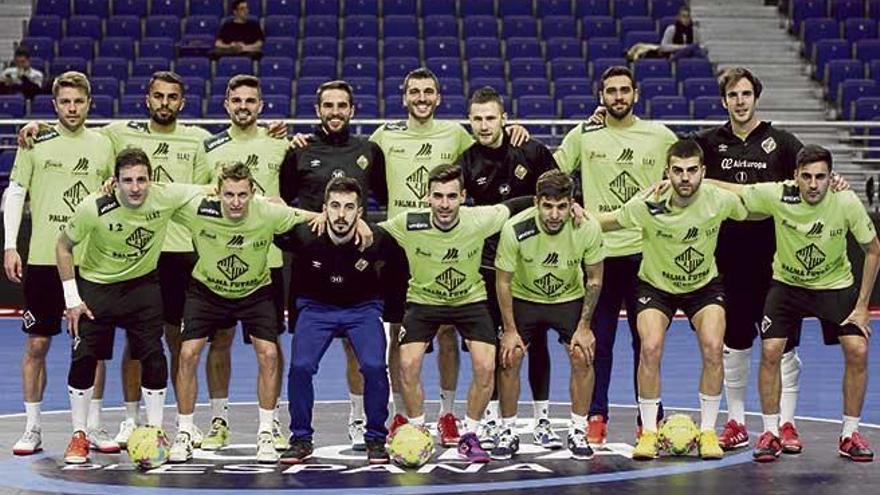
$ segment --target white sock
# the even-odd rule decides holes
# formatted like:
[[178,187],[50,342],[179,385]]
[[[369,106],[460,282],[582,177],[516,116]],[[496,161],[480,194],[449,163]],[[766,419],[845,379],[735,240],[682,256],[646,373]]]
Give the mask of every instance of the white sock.
[[571,411],[571,430],[580,430],[586,433],[587,429],[587,416],[582,416],[575,413]]
[[534,420],[536,424],[543,419],[549,419],[549,401],[534,401],[533,404],[534,416]]
[[751,347],[744,350],[737,350],[725,346],[723,354],[724,380],[728,412],[728,420],[733,420],[740,424],[745,424],[745,403],[751,363]]
[[87,422],[89,407],[94,390],[93,386],[83,390],[78,389],[68,386],[69,396],[71,407],[72,424],[74,432],[80,431],[87,432]]
[[501,418],[500,411],[500,405],[498,400],[493,400],[489,402],[489,403],[484,413],[484,421],[488,422],[493,421],[497,421]]
[[224,398],[212,398],[210,399],[212,411],[212,417],[218,417],[223,419],[228,423],[228,397]]
[[163,409],[165,404],[166,388],[154,390],[142,387],[142,396],[144,401],[146,413],[146,424],[162,428],[163,418]]
[[415,417],[410,417],[408,418],[408,422],[414,425],[419,426],[423,426],[425,423],[425,416],[423,413],[422,415]]
[[514,415],[515,416],[502,418],[501,423],[503,429],[509,429],[513,431],[515,430],[517,421],[518,421],[518,416]]
[[858,431],[860,417],[855,417],[843,415],[843,424],[841,438],[847,438],[851,437],[853,433]]
[[178,432],[184,432],[188,433],[192,436],[194,429],[194,414],[178,414],[177,419]]
[[36,428],[41,428],[41,402],[24,402],[24,404],[26,415],[26,422],[25,431],[30,431]]
[[480,421],[479,419],[473,419],[466,415],[464,423],[464,431],[461,432],[462,435],[468,433],[476,433],[479,425]]
[[781,378],[780,413],[780,425],[789,422],[794,425],[796,408],[799,389],[799,379],[802,367],[802,363],[795,349],[783,354],[780,366]]
[[95,430],[100,429],[101,425],[101,412],[103,400],[101,399],[91,399],[89,406],[89,410],[87,422],[87,427],[91,430]]
[[350,401],[350,410],[349,423],[353,422],[357,420],[363,421],[365,419],[364,404],[364,396],[359,394],[349,393]]
[[716,423],[722,397],[721,395],[712,396],[700,393],[699,393],[701,416],[701,431],[711,430],[715,430]]
[[643,429],[645,431],[657,432],[657,416],[660,400],[659,398],[653,399],[647,399],[639,397],[638,401],[640,416],[641,416]]
[[274,409],[265,409],[259,408],[259,424],[258,433],[263,432],[271,432],[273,425],[273,419]]
[[454,390],[441,390],[440,395],[440,407],[439,418],[447,414],[454,414],[454,407],[456,391]]
[[135,401],[131,402],[125,402],[125,420],[131,419],[137,424],[139,423],[140,401]]
[[774,436],[779,436],[779,414],[763,414],[764,432],[771,432]]
[[397,392],[393,392],[392,395],[394,414],[399,414],[406,417],[406,409],[405,404],[402,393]]
[[273,421],[280,421],[279,417],[280,419],[281,404],[280,400],[278,400],[277,399],[275,408],[273,410]]

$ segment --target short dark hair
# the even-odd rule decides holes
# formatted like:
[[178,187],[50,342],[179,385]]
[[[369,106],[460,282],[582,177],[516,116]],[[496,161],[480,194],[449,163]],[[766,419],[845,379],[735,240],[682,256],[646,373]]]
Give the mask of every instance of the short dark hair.
[[703,162],[704,154],[702,149],[695,139],[680,139],[669,147],[667,151],[666,162],[667,168],[671,163],[671,159],[673,156],[679,158],[687,158],[698,157],[702,165]]
[[179,85],[181,95],[185,94],[185,84],[182,78],[174,72],[170,71],[155,71],[152,75],[148,85],[148,92],[151,91],[153,84],[157,81],[162,81],[171,84]]
[[433,80],[438,93],[441,91],[439,80],[437,76],[428,68],[422,67],[411,71],[406,75],[404,80],[403,87],[405,93],[408,89],[408,84],[410,80],[417,79],[429,79]]
[[121,169],[139,165],[145,165],[147,168],[148,177],[152,177],[152,167],[148,156],[141,148],[135,147],[128,147],[118,153],[115,160],[114,175],[118,179]]
[[363,192],[359,182],[355,179],[351,177],[342,176],[340,177],[336,177],[330,180],[325,188],[324,199],[325,204],[329,200],[330,194],[335,192],[340,193],[355,193],[357,197],[357,203],[360,204]]
[[23,45],[19,45],[15,50],[14,53],[14,57],[25,57],[29,59],[30,55],[29,51],[27,47]]
[[545,172],[538,177],[536,184],[536,195],[537,199],[545,198],[558,200],[559,199],[565,199],[573,197],[574,184],[572,178],[567,174],[558,169],[554,169]]
[[809,144],[799,150],[796,156],[796,167],[801,168],[806,165],[813,163],[822,161],[827,164],[829,173],[833,170],[833,161],[831,152],[827,149],[819,145]]
[[490,86],[483,86],[473,92],[468,104],[468,111],[473,104],[482,104],[492,102],[497,103],[503,114],[504,110],[504,105],[503,98],[499,92],[494,88]]
[[350,105],[354,106],[353,88],[349,83],[343,80],[335,80],[322,83],[316,91],[316,102],[320,107],[323,92],[329,90],[341,90],[346,92],[348,96]]
[[247,3],[247,0],[233,0],[229,3],[230,7],[230,11],[234,12],[238,7],[241,3]]
[[733,67],[723,71],[718,79],[718,84],[721,97],[725,98],[728,87],[742,79],[749,80],[753,87],[755,99],[759,99],[762,92],[763,86],[760,80],[749,70],[743,67]]
[[220,189],[225,180],[232,180],[236,182],[244,180],[248,181],[253,190],[254,185],[254,181],[252,173],[249,167],[241,161],[222,163],[217,179],[217,188]]
[[249,87],[257,89],[259,97],[261,98],[261,86],[259,78],[255,76],[244,74],[240,74],[232,77],[228,82],[226,92],[226,96],[228,99],[229,93],[240,87]]
[[600,95],[604,90],[605,81],[611,77],[620,76],[624,76],[628,77],[634,90],[638,87],[632,71],[627,66],[610,66],[602,74],[600,79],[599,88]]
[[444,183],[454,181],[458,181],[461,188],[464,189],[463,171],[459,165],[446,163],[438,165],[431,170],[428,176],[428,188],[429,190],[434,182]]

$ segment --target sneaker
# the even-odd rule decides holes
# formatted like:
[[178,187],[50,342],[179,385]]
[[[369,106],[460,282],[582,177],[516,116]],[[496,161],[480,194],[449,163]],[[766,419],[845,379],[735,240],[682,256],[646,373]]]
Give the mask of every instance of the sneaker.
[[348,428],[348,433],[351,444],[352,450],[357,451],[365,451],[367,448],[364,437],[365,433],[365,420],[354,420],[349,423]]
[[365,440],[365,446],[367,453],[368,464],[388,464],[390,461],[390,457],[385,444],[385,440]]
[[285,452],[281,454],[280,462],[283,464],[298,464],[310,457],[313,451],[313,444],[311,440],[301,439],[297,440],[291,440],[291,446]]
[[265,464],[273,464],[278,462],[280,455],[276,450],[274,437],[271,431],[263,431],[258,433],[256,458],[258,463]]
[[591,444],[598,445],[600,446],[605,444],[607,437],[607,422],[604,416],[600,415],[593,415],[588,418],[587,440]]
[[108,432],[102,428],[97,429],[92,429],[88,431],[88,438],[91,449],[96,450],[102,453],[116,453],[120,452],[120,446],[110,437]]
[[[498,460],[509,460],[519,451],[519,436],[515,432],[508,428],[501,432],[497,439],[494,446],[491,450],[491,458]],[[480,442],[481,447],[485,449],[482,442]]]
[[89,441],[85,432],[81,431],[76,431],[73,435],[64,453],[64,461],[68,464],[84,464],[88,462],[89,446]]
[[749,442],[748,433],[744,424],[739,423],[735,420],[731,419],[725,425],[723,431],[719,437],[719,443],[723,450],[731,450],[748,446]]
[[273,420],[272,433],[275,451],[281,452],[285,451],[289,448],[289,444],[288,437],[283,433],[283,429],[280,420],[276,419]]
[[456,446],[460,441],[460,436],[456,417],[451,413],[447,413],[438,419],[437,426],[438,436],[443,447],[449,447]]
[[872,462],[873,458],[873,453],[870,448],[866,439],[857,431],[847,438],[841,438],[839,442],[839,454],[844,457],[847,457],[853,461],[860,462]]
[[568,433],[567,443],[568,449],[571,455],[571,458],[579,460],[588,460],[592,458],[594,454],[593,450],[590,445],[587,434],[582,429],[570,429]]
[[658,458],[658,436],[657,432],[644,430],[641,433],[632,454],[632,460],[652,460]]
[[[489,462],[490,458],[489,454],[483,449],[481,447],[478,439],[475,433],[469,432],[460,437],[457,448],[459,457],[473,463],[485,463]],[[450,413],[448,416],[452,416]]]
[[193,444],[190,432],[179,431],[175,437],[169,452],[168,463],[181,463],[186,462],[192,458],[193,448]]
[[760,462],[771,462],[776,460],[780,455],[782,448],[779,438],[771,432],[768,431],[763,433],[758,439],[757,443],[753,451],[753,460]]
[[704,460],[717,460],[723,458],[723,451],[720,445],[716,432],[708,429],[701,432],[699,438],[699,445],[698,445],[700,457]]
[[486,450],[492,450],[497,446],[501,432],[501,427],[499,423],[494,420],[480,422],[478,436],[482,448]]
[[562,441],[558,434],[552,429],[549,420],[545,419],[540,419],[536,425],[533,432],[534,444],[547,449],[560,449],[562,446]]
[[400,414],[395,414],[392,420],[392,422],[389,428],[389,434],[393,434],[398,428],[404,424],[407,424],[408,422],[407,418]]
[[128,418],[120,422],[119,430],[117,434],[114,438],[114,441],[118,444],[121,449],[127,448],[127,443],[130,436],[138,426],[134,419]]
[[230,432],[227,422],[225,419],[216,416],[212,421],[210,430],[201,443],[201,449],[206,450],[218,450],[228,445]]
[[203,433],[197,426],[193,425],[193,430],[191,434],[191,441],[193,449],[197,449],[201,448],[204,436]]
[[782,452],[789,454],[797,454],[801,453],[803,449],[803,445],[801,441],[797,430],[793,423],[787,422],[780,427],[780,436],[779,436],[782,447]]
[[13,454],[18,455],[30,455],[42,451],[41,442],[41,428],[38,426],[34,426],[31,430],[25,431],[18,441],[13,445]]

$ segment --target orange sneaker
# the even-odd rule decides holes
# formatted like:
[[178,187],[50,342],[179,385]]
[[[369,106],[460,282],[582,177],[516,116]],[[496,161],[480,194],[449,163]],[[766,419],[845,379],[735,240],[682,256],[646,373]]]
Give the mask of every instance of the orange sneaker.
[[458,446],[460,438],[456,417],[451,413],[447,413],[438,419],[437,425],[438,435],[441,441],[441,445],[445,447],[453,447]]
[[798,454],[802,452],[803,446],[796,428],[792,422],[785,422],[780,428],[780,440],[782,447],[782,452],[789,454]]
[[589,444],[600,445],[604,445],[607,438],[607,422],[603,415],[594,415],[589,417],[588,422],[587,440]]
[[744,424],[739,423],[732,419],[725,424],[723,432],[719,437],[719,442],[723,450],[731,450],[746,446],[749,444],[748,432]]
[[407,424],[408,422],[407,418],[400,414],[395,414],[392,420],[392,422],[389,428],[389,434],[393,434],[398,428],[404,424]]
[[88,460],[89,449],[90,445],[86,433],[82,431],[75,431],[64,453],[64,461],[68,464],[85,464]]

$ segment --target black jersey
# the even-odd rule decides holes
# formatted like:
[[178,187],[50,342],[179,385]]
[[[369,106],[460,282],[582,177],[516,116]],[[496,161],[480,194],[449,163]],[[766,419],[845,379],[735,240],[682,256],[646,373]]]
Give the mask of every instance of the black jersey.
[[[803,145],[795,136],[788,132],[774,128],[769,122],[762,122],[743,140],[733,133],[730,122],[724,125],[696,133],[695,138],[703,150],[706,169],[706,177],[732,183],[749,184],[787,180],[793,178],[796,167],[796,155]],[[772,218],[758,222],[750,221],[739,222],[728,220],[723,223],[719,236],[716,258],[719,270],[729,282],[741,281],[746,288],[755,281],[769,281],[772,272],[771,265],[775,247],[775,241]]]
[[364,203],[371,192],[381,205],[387,204],[387,188],[385,180],[385,163],[384,156],[379,146],[365,139],[352,136],[347,131],[336,133],[327,133],[319,125],[309,146],[297,149],[290,153],[281,168],[281,182],[280,186],[282,198],[290,205],[297,199],[299,207],[312,211],[321,211],[324,200],[324,191],[327,184],[333,177],[344,176],[355,178],[359,182],[364,193]]

